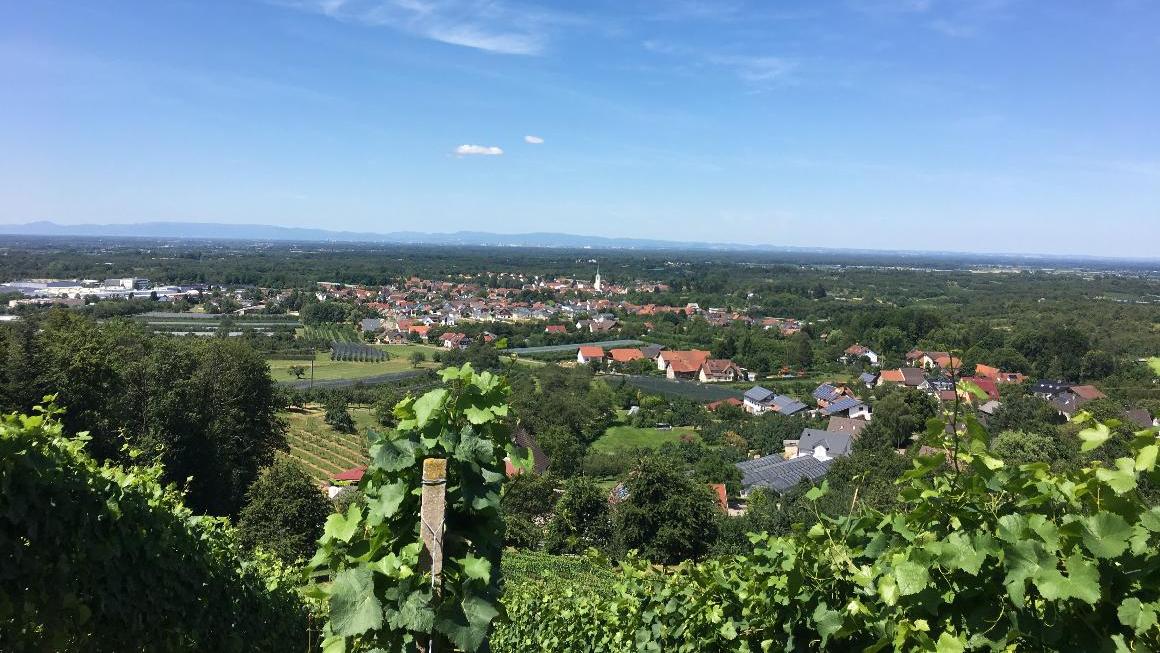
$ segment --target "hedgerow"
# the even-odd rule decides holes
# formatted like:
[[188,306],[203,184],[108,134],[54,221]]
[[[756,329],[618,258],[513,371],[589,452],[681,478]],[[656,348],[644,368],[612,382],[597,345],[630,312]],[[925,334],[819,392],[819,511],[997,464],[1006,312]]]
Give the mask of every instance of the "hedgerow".
[[[788,537],[752,536],[752,554],[683,564],[666,572],[634,557],[623,564],[609,596],[563,585],[526,583],[510,587],[504,597],[508,620],[498,624],[491,641],[492,651],[727,651],[886,650],[954,652],[968,650],[1152,651],[1160,649],[1157,613],[1160,608],[1160,507],[1144,502],[1137,484],[1158,481],[1156,429],[1137,433],[1126,455],[1107,467],[1096,462],[1074,472],[1053,473],[1047,464],[1008,465],[988,452],[984,430],[971,421],[955,464],[942,455],[920,456],[901,482],[905,511],[893,514],[854,511],[838,518],[820,515],[817,525]],[[1111,433],[1098,423],[1080,433],[1085,452],[1101,446]],[[933,419],[929,439],[943,432],[943,426]],[[807,495],[815,501],[826,492],[824,484]]]
[[283,651],[304,649],[308,634],[308,613],[295,589],[297,574],[264,556],[243,562],[226,519],[193,515],[176,489],[161,485],[161,466],[117,467],[97,463],[84,451],[85,437],[66,438],[49,409],[33,416],[11,415],[0,417],[0,651]]

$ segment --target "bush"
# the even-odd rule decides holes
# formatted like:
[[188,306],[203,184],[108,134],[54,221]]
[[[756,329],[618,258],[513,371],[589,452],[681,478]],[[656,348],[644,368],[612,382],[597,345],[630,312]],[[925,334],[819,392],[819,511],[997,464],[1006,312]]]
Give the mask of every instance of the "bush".
[[289,572],[261,555],[256,562],[244,562],[226,519],[193,515],[174,488],[162,486],[160,466],[125,468],[99,464],[84,451],[85,440],[64,438],[60,425],[42,414],[34,417],[11,415],[0,418],[0,549],[0,647],[5,650],[136,651],[274,651],[301,650],[306,647],[307,611],[295,592]]
[[238,523],[239,542],[248,550],[262,548],[289,564],[301,559],[307,559],[314,553],[315,543],[322,533],[323,524],[331,510],[330,502],[301,467],[291,460],[283,459],[266,469],[251,487],[247,495],[247,502],[241,511]]

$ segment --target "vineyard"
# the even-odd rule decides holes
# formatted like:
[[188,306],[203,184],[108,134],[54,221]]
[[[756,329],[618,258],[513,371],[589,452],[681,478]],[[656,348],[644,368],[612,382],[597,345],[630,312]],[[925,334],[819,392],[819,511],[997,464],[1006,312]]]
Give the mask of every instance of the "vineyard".
[[301,339],[317,347],[326,347],[336,342],[341,343],[345,342],[354,343],[362,342],[358,332],[352,325],[346,324],[324,324],[326,325],[308,326],[303,327],[300,335]]
[[359,433],[347,434],[336,431],[324,422],[322,409],[312,407],[303,412],[285,413],[289,426],[286,437],[290,446],[290,456],[315,480],[321,483],[329,481],[335,474],[367,463],[367,440],[365,431],[373,425],[373,415],[369,408],[351,408],[350,412],[358,428]]
[[331,343],[330,360],[344,362],[382,362],[389,359],[387,352],[369,345],[352,342],[342,342],[336,341]]

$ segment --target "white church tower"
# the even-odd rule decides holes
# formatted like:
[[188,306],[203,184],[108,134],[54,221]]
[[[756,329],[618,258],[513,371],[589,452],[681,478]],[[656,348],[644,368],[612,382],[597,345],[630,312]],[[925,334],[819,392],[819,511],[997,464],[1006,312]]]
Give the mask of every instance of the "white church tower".
[[599,267],[597,267],[594,283],[593,287],[596,292],[602,292],[602,285],[601,276],[599,272]]

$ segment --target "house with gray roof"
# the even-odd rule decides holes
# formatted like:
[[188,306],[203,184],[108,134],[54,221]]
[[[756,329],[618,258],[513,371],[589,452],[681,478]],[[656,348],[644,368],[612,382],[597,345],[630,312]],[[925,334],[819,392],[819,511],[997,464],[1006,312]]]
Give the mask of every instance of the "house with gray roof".
[[804,403],[786,395],[779,395],[761,386],[755,386],[744,393],[743,406],[746,411],[758,415],[771,411],[786,415],[792,415],[808,409]]
[[822,415],[827,417],[838,416],[858,418],[862,417],[869,418],[870,414],[870,409],[866,404],[857,398],[849,397],[845,397],[818,410]]
[[826,460],[850,454],[852,447],[853,437],[851,433],[805,428],[798,440],[798,456],[811,456],[820,460]]

